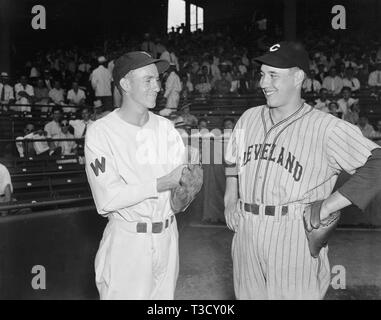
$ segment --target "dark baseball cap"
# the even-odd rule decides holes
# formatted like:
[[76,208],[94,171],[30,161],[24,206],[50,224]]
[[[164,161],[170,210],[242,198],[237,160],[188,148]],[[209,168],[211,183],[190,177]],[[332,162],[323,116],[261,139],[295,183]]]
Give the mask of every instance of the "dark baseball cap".
[[133,52],[129,52],[121,56],[114,62],[113,75],[113,79],[116,84],[119,85],[119,81],[129,72],[136,69],[146,66],[150,64],[156,64],[159,73],[162,73],[167,70],[169,66],[169,62],[165,60],[159,59],[153,59],[151,55],[146,52],[142,51],[135,51]]
[[263,64],[278,68],[287,68],[298,67],[304,71],[307,75],[309,72],[309,60],[308,53],[300,43],[283,41],[279,43],[272,45],[267,53],[254,59],[256,61]]

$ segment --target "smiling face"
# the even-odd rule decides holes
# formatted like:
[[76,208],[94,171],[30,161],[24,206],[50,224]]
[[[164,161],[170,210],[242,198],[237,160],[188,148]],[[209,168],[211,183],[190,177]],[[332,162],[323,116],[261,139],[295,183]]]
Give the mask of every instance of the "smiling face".
[[294,68],[289,69],[285,69],[277,68],[266,65],[262,65],[261,69],[261,73],[260,86],[263,91],[267,101],[267,105],[270,107],[280,107],[288,104],[292,98],[296,95],[298,91],[298,87],[295,80],[295,72]]
[[122,88],[125,92],[129,99],[141,107],[150,109],[155,107],[156,103],[156,99],[157,95],[160,90],[160,83],[159,74],[157,68],[155,64],[151,64],[135,70],[127,74],[125,78],[121,79],[120,84]]

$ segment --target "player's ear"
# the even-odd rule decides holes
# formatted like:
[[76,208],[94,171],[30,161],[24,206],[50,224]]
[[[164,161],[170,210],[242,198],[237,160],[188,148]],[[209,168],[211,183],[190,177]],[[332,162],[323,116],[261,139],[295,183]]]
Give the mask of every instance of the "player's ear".
[[123,77],[125,78],[120,79],[119,83],[121,88],[122,88],[123,91],[128,92],[130,89],[130,81],[128,77]]
[[294,82],[296,86],[300,85],[300,86],[302,85],[305,78],[305,74],[304,71],[298,68],[297,68],[294,73]]

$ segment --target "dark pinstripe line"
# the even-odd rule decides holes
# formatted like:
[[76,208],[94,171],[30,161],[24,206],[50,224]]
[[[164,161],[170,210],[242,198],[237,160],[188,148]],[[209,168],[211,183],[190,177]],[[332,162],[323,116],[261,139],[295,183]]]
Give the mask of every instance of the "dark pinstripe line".
[[289,252],[288,259],[287,276],[287,288],[289,291],[290,283],[290,268],[292,261],[291,261],[292,256],[292,252],[294,248],[292,241],[293,239],[293,234],[294,220],[290,220],[291,227],[290,234]]
[[[281,294],[283,291],[283,281],[284,277],[283,272],[283,263],[285,252],[285,240],[288,227],[287,220],[284,225],[285,225],[283,237],[281,253],[282,253],[281,268],[280,267],[281,279],[281,283],[280,288]],[[276,265],[278,265],[278,262],[276,262]]]
[[[271,230],[269,238],[269,246],[267,252],[268,250],[266,257],[267,264],[267,268],[268,268],[270,261],[270,253],[272,241],[273,236],[274,222],[275,221],[272,221],[271,226]],[[266,225],[266,229],[267,231],[267,227]],[[268,242],[267,240],[266,243]]]
[[[348,161],[346,158],[341,156],[341,154],[336,152],[336,150],[332,149],[332,154],[335,154],[334,158],[337,162],[337,164],[341,167],[342,167],[341,164],[344,163],[345,163],[347,168],[349,169],[353,168],[351,163],[349,162]],[[330,149],[332,148],[330,147],[329,147]],[[339,146],[338,148],[340,148]],[[340,161],[337,161],[338,160]]]
[[265,226],[263,235],[262,248],[262,258],[264,265],[265,278],[267,282],[268,273],[267,275],[267,265],[268,267],[267,259],[265,255],[265,244],[267,243],[266,238],[268,222],[270,218],[267,216],[265,216],[266,222],[265,221]]
[[282,221],[278,226],[277,239],[275,247],[274,264],[274,270],[275,268],[274,275],[274,282],[273,286],[277,285],[276,284],[277,265],[278,263],[277,255],[278,247],[279,235],[282,225]]
[[[320,140],[321,144],[321,149],[322,151],[320,155],[321,156],[320,163],[323,164],[324,162],[324,164],[328,163],[324,161],[324,137],[326,133],[327,129],[327,126],[323,128],[322,136]],[[316,180],[315,185],[317,186],[319,181],[319,177],[321,177],[322,175],[323,165],[321,165],[318,172],[316,176]],[[321,126],[323,122],[324,119],[322,118],[320,122],[318,132],[320,133],[321,131]],[[318,195],[319,191],[320,188],[316,188],[316,199],[318,199]],[[324,176],[325,178],[327,174],[326,171],[327,166],[324,166],[325,170],[323,177]],[[319,135],[320,138],[320,134]]]
[[[343,144],[349,147],[347,153],[351,155],[352,152],[350,151],[356,151],[360,156],[364,157],[364,152],[361,152],[352,145],[350,145],[349,141],[345,140],[335,132],[333,134],[340,140],[344,143]],[[365,147],[363,147],[364,151],[370,151]],[[341,146],[336,142],[334,140],[335,145]]]
[[[306,244],[306,239],[304,238],[303,244],[303,248],[302,252],[303,254],[302,271],[302,281],[303,287],[302,291],[304,292],[305,288],[305,286],[304,288],[306,282],[304,277],[304,273],[306,266],[305,266]],[[303,233],[304,231],[304,227],[301,222],[299,228],[302,227],[303,229]]]
[[[297,249],[295,259],[295,282],[294,280],[295,285],[294,292],[298,291],[297,290],[297,279],[299,263],[298,262],[298,254],[300,250],[299,233],[300,235],[300,225],[299,220],[295,220],[295,222],[297,225],[297,242],[296,240]],[[303,283],[303,279],[300,279],[301,283]]]
[[[352,141],[353,140],[357,142],[357,143],[361,145],[366,149],[368,149],[367,146],[367,144],[365,144],[360,140],[357,139],[360,133],[356,130],[350,126],[349,127],[349,123],[344,123],[346,128],[348,128],[348,131],[352,131],[352,135],[349,134],[351,133],[344,130],[344,129],[339,126],[335,127],[339,130],[343,132],[345,137],[350,137]],[[364,139],[366,139],[365,137],[361,135],[360,137]]]

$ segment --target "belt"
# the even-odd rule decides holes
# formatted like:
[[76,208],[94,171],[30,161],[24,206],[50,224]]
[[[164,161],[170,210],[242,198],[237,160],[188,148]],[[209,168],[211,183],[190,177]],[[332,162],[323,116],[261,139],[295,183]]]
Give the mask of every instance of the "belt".
[[[164,229],[168,228],[170,224],[174,221],[174,215],[171,216],[171,217],[165,220],[165,222],[156,222],[152,223],[152,233],[161,233]],[[143,222],[138,222],[136,226],[136,232],[139,233],[147,233],[148,225],[147,223]]]
[[[260,210],[260,206],[257,204],[252,204],[240,202],[241,206],[241,210],[242,209],[245,211],[258,215]],[[275,216],[275,210],[277,206],[269,205],[268,206],[264,206],[264,214],[270,216]],[[281,206],[281,214],[282,216],[287,215],[288,211],[288,206]],[[243,209],[242,207],[243,205]]]

